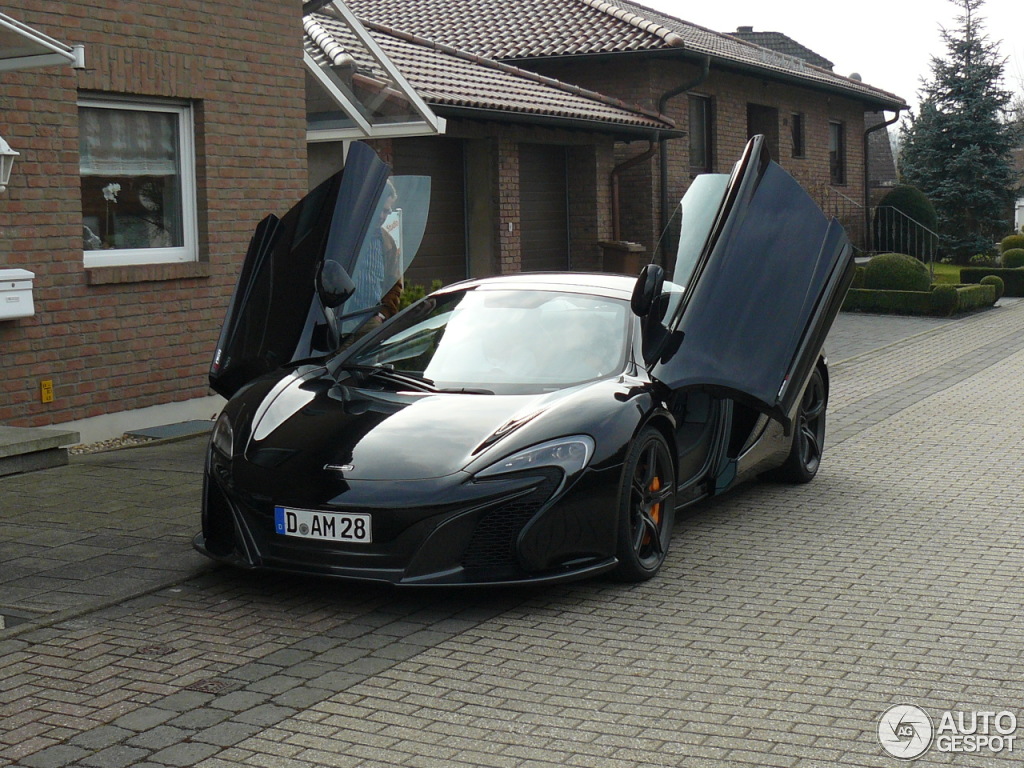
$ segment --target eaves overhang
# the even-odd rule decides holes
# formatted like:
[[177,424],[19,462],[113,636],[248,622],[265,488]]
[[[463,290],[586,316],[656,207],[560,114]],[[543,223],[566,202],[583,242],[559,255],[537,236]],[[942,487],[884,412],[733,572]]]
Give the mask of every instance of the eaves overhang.
[[[739,61],[710,52],[705,52],[691,47],[679,47],[644,50],[544,56],[520,57],[502,60],[516,66],[528,66],[533,63],[590,61],[595,63],[627,59],[679,59],[701,63],[707,55],[715,67],[721,70],[740,73],[811,90],[861,101],[870,111],[885,110],[904,110],[910,107],[901,97],[883,91],[853,82],[848,86],[840,82],[831,83],[800,76],[769,67]],[[841,76],[831,73],[836,79]]]

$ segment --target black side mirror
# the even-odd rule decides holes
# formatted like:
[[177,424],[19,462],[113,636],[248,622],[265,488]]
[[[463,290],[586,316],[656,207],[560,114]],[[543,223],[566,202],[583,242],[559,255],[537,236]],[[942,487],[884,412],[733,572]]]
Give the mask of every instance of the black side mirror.
[[665,273],[662,267],[655,264],[648,264],[642,269],[633,289],[630,304],[632,312],[637,316],[643,318],[649,315],[656,302],[662,293],[665,280]]
[[351,278],[343,267],[336,262],[328,259],[323,261],[317,275],[316,284],[317,293],[325,306],[331,309],[335,309],[347,301],[355,292],[355,285]]

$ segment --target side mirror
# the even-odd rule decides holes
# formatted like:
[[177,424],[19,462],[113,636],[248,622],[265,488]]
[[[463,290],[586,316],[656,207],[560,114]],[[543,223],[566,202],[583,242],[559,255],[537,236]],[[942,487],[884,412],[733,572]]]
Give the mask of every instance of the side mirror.
[[317,275],[316,284],[317,293],[325,306],[331,309],[335,309],[347,301],[355,292],[355,285],[351,278],[343,267],[336,262],[328,259],[323,261]]
[[642,269],[633,289],[630,304],[632,312],[637,316],[643,318],[649,315],[662,293],[665,280],[665,273],[662,267],[654,264],[648,264]]

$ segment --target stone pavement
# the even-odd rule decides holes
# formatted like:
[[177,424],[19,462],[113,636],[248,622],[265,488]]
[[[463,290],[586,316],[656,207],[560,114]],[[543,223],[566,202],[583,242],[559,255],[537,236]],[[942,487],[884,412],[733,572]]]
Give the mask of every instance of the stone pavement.
[[[597,580],[541,590],[405,591],[210,568],[187,545],[196,526],[203,442],[198,440],[74,458],[70,466],[0,480],[0,612],[29,621],[0,631],[0,766],[198,766],[202,768],[371,766],[894,766],[874,736],[880,714],[893,703],[914,703],[928,710],[1011,710],[1024,722],[1024,683],[1017,669],[1024,652],[1024,594],[1017,587],[1024,559],[1017,531],[1024,438],[1024,303],[1011,304],[951,322],[842,315],[830,340],[832,385],[828,450],[818,479],[804,487],[751,484],[686,513],[677,523],[672,551],[662,575],[647,584],[627,586]],[[1011,765],[1014,753],[958,755],[930,751],[917,765]]]

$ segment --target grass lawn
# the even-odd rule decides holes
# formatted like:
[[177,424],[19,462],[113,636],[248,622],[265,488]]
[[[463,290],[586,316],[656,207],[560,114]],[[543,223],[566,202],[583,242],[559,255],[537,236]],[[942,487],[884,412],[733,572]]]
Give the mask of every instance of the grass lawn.
[[961,266],[954,264],[945,264],[936,262],[934,265],[934,283],[941,283],[960,284],[960,272]]

